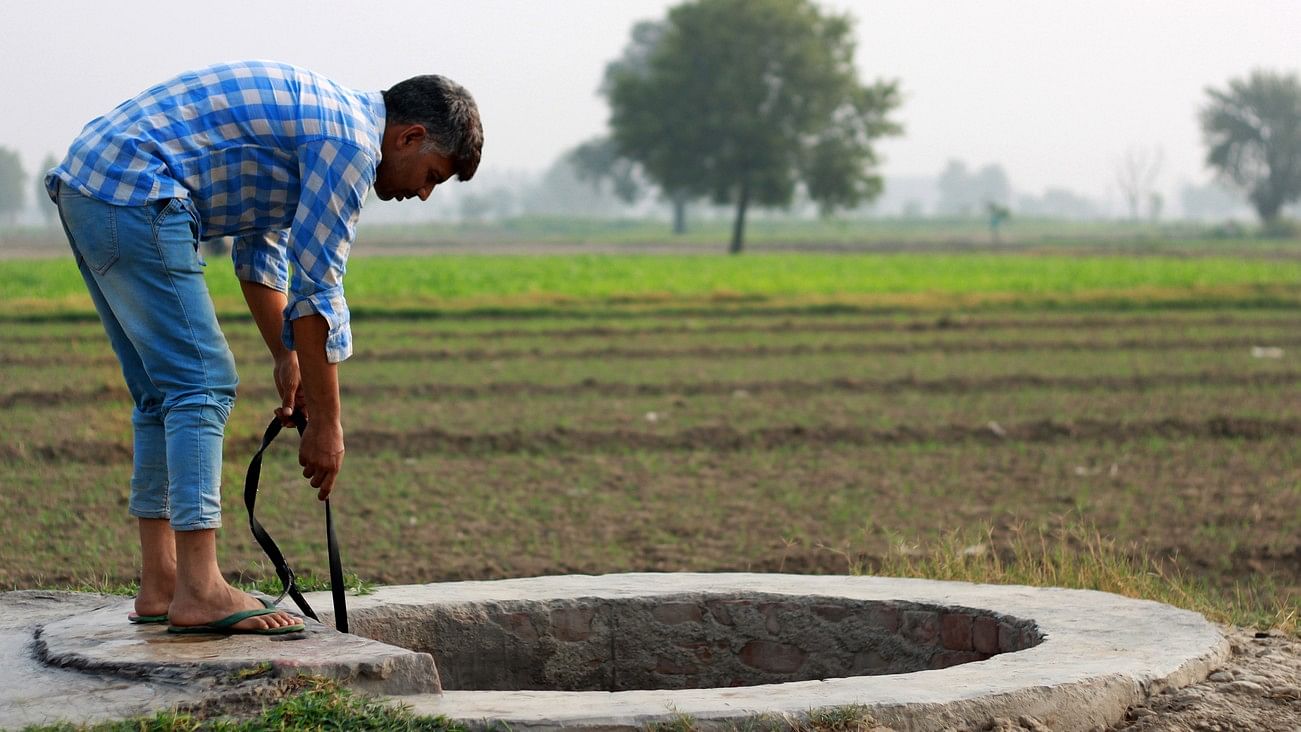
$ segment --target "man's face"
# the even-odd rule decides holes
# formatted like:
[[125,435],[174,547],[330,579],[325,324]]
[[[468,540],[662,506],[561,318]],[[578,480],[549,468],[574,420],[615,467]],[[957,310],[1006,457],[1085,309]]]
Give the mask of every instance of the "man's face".
[[419,150],[426,139],[424,127],[418,125],[398,125],[386,129],[381,145],[382,158],[377,170],[374,191],[381,200],[400,200],[416,197],[425,201],[436,186],[451,178],[455,172],[454,162],[449,158],[432,152],[423,153]]

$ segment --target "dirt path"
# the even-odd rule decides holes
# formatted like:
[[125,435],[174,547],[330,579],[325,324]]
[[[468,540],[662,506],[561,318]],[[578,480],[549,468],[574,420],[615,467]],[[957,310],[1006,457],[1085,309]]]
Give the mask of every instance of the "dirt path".
[[1223,628],[1232,645],[1232,656],[1223,668],[1215,670],[1205,682],[1150,697],[1145,703],[1131,708],[1125,721],[1112,726],[1109,730],[1131,732],[1151,732],[1172,730],[1266,730],[1283,732],[1301,730],[1301,639],[1259,633],[1243,628]]
[[[1107,728],[1105,732],[1184,732],[1195,731],[1218,732],[1294,732],[1301,729],[1301,640],[1234,627],[1223,627],[1232,647],[1232,656],[1224,666],[1213,671],[1209,679],[1197,684],[1156,694],[1129,709],[1125,719]],[[997,718],[980,728],[978,732],[1051,732],[1055,727],[1029,715],[1015,719]],[[867,732],[897,732],[890,727],[869,727]]]

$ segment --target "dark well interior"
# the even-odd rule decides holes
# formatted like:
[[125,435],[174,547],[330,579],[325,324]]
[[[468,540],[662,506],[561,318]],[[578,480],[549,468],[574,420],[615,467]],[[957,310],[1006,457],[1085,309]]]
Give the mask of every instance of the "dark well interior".
[[353,614],[352,633],[434,655],[445,690],[561,690],[565,691],[706,688],[754,685],[864,675],[896,674],[952,666],[1034,646],[1042,639],[1033,622],[981,610],[891,601],[865,601],[840,598],[753,594],[695,594],[620,599],[586,598],[544,601],[485,602],[440,606],[370,608]]

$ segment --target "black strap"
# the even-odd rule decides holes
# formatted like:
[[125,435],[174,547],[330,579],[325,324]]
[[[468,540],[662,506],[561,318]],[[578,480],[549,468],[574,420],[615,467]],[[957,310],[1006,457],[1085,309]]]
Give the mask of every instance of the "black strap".
[[[305,615],[315,620],[319,620],[297,586],[296,577],[277,545],[254,515],[263,454],[283,428],[278,417],[273,419],[265,431],[261,445],[253,457],[246,476],[244,496],[251,531],[255,539],[272,562],[284,589],[276,600],[277,604],[288,594]],[[332,593],[335,615],[335,628],[342,632],[348,632],[345,592],[342,568],[329,500],[325,502],[326,525]],[[293,414],[294,423],[301,437],[307,423],[306,419],[299,411]]]

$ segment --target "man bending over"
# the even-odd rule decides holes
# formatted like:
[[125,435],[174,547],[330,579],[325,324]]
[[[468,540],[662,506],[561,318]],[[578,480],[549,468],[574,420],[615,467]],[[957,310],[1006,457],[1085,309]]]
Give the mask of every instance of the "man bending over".
[[370,188],[382,199],[427,198],[436,186],[451,179],[470,180],[479,165],[483,136],[476,103],[464,88],[441,76],[417,76],[377,93],[354,92],[312,72],[284,64],[254,61],[218,65],[181,74],[141,93],[88,124],[44,182],[60,213],[75,259],[119,361],[133,401],[134,460],[129,510],[138,520],[142,559],[141,585],[131,622],[167,622],[171,631],[280,634],[304,629],[301,620],[228,585],[218,568],[215,531],[221,524],[220,484],[224,428],[236,396],[236,367],[208,296],[198,246],[200,239],[234,236],[233,263],[249,308],[274,361],[274,379],[282,401],[276,413],[287,424],[296,410],[311,413],[298,460],[323,501],[333,488],[345,456],[336,365],[353,352],[343,279],[357,219]]

